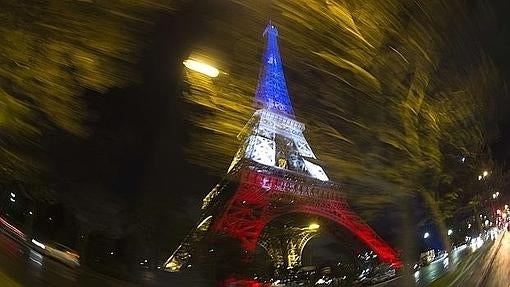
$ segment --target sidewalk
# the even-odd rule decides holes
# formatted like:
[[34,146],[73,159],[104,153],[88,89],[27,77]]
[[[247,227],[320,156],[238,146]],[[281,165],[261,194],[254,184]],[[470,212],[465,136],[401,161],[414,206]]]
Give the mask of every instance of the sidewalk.
[[510,284],[510,234],[505,233],[497,252],[491,263],[491,266],[481,286],[500,287],[508,287]]

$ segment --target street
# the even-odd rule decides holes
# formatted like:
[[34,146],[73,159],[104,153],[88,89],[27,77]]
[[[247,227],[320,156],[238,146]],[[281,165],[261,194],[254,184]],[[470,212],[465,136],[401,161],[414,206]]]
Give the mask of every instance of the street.
[[426,286],[436,280],[449,270],[450,266],[458,264],[461,260],[467,257],[471,253],[470,248],[465,246],[455,249],[449,257],[440,257],[432,262],[431,264],[414,273],[415,278],[417,286]]
[[485,286],[496,287],[506,287],[510,285],[510,235],[505,233],[500,245],[499,249],[494,258],[491,266],[484,283]]
[[46,257],[20,244],[4,234],[0,232],[0,279],[2,287],[35,286],[62,287],[73,286],[104,286],[108,287],[123,286],[129,287],[135,285],[89,271],[85,271],[81,269],[73,269],[61,263]]
[[195,276],[184,276],[163,271],[157,272],[145,272],[141,269],[139,273],[133,274],[132,278],[136,278],[136,282],[122,280],[98,273],[92,270],[85,268],[72,268],[43,255],[22,244],[1,232],[0,233],[0,287],[19,287],[23,286],[36,287],[70,287],[81,286],[94,287],[98,286],[105,287],[125,287],[148,286],[158,287],[163,286],[211,286],[211,282],[202,279]]
[[[508,286],[508,269],[503,268],[503,266],[508,266],[508,250],[501,247],[498,252],[498,246],[501,238],[502,246],[506,241],[506,249],[510,244],[510,236],[501,234],[495,236],[495,240],[489,239],[479,246],[469,245],[462,246],[453,251],[449,257],[440,257],[427,266],[414,273],[414,278],[417,286],[423,287],[428,286],[438,287],[451,286]],[[375,286],[397,287],[402,285],[403,278],[402,277],[389,281]],[[493,257],[495,263],[490,267]]]
[[[0,232],[0,281],[4,287],[35,286],[104,286],[108,287],[125,286],[165,286],[174,281],[169,277],[161,276],[148,278],[143,282],[134,283],[123,281],[81,268],[74,269],[45,256],[21,244],[4,234]],[[460,273],[461,280],[446,280],[441,283],[442,280],[437,281],[432,285],[453,286],[461,281],[466,282],[471,282],[471,278],[483,278],[483,286],[500,287],[507,287],[510,283],[510,235],[503,236],[499,247],[487,241],[483,247],[475,251],[469,246],[465,246],[455,249],[448,258],[440,257],[414,274],[417,286],[427,286],[444,275],[453,266],[461,266],[463,262],[473,262],[475,266],[474,271],[456,269],[453,273]],[[400,279],[394,281],[377,285],[386,286],[398,286]],[[490,266],[484,278],[483,268],[476,268],[476,266]],[[186,286],[190,281],[181,281],[179,285]],[[489,251],[494,249],[495,256],[491,256]],[[452,278],[460,277],[458,275]],[[500,241],[496,240],[496,244]],[[445,276],[441,279],[449,277]]]

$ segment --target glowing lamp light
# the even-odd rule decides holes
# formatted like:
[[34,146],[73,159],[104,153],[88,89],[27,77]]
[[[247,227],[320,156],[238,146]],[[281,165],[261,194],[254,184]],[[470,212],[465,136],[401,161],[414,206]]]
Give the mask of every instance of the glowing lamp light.
[[177,271],[179,270],[179,266],[175,261],[171,261],[164,267],[170,269],[172,271]]
[[219,74],[219,70],[214,67],[207,64],[190,59],[186,59],[188,60],[183,61],[184,66],[191,70],[204,74],[210,77],[217,77]]
[[489,172],[487,171],[483,171],[483,177],[484,177],[488,176]]
[[453,233],[452,229],[449,229],[447,232],[448,235],[451,235]]
[[426,239],[431,235],[427,232],[425,232],[423,238]]
[[308,229],[312,230],[316,230],[320,228],[320,225],[316,223],[311,223],[308,227]]
[[482,178],[482,176],[480,174],[478,177],[478,180],[481,180]]
[[34,239],[32,239],[31,242],[35,245],[41,248],[42,249],[46,249],[46,246],[42,243]]

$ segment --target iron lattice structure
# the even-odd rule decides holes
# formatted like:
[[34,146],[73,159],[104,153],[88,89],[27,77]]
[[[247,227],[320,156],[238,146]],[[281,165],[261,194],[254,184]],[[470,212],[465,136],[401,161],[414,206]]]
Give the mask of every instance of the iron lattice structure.
[[[204,241],[214,241],[220,238],[230,238],[236,240],[243,249],[245,258],[249,260],[258,243],[271,250],[271,242],[266,236],[261,242],[261,234],[265,226],[276,218],[289,213],[304,213],[328,219],[346,228],[372,249],[382,261],[398,266],[402,265],[394,250],[389,246],[349,208],[340,185],[330,181],[303,135],[305,125],[294,119],[294,114],[288,93],[277,43],[278,32],[273,25],[269,23],[264,34],[268,40],[263,57],[263,65],[256,93],[256,104],[258,108],[239,136],[242,143],[229,168],[224,180],[219,184],[204,198],[202,208],[202,220],[166,262],[164,266],[168,271],[177,271],[195,256]],[[296,240],[289,242],[289,252],[271,251],[274,264],[294,267],[299,264],[302,248],[307,241],[305,236],[296,234]],[[282,263],[283,256],[287,256],[287,262]]]
[[270,226],[270,228],[266,228],[259,239],[258,243],[267,253],[270,257],[275,270],[290,269],[301,266],[302,260],[302,253],[307,242],[319,234],[319,230],[306,227],[301,227],[288,226]]

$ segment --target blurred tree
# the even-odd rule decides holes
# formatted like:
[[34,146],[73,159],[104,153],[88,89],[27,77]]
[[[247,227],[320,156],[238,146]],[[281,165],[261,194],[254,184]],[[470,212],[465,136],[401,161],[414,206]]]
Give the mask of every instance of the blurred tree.
[[87,117],[87,108],[82,95],[87,89],[103,93],[114,87],[122,87],[137,80],[138,75],[134,69],[139,52],[145,42],[143,36],[152,19],[160,12],[177,7],[181,1],[160,1],[156,0],[115,2],[107,1],[38,1],[24,2],[9,0],[3,0],[0,25],[0,106],[0,162],[1,178],[27,180],[34,178],[47,167],[41,161],[44,147],[40,138],[49,133],[48,129],[57,128],[78,136],[87,136],[87,129],[84,124]]

